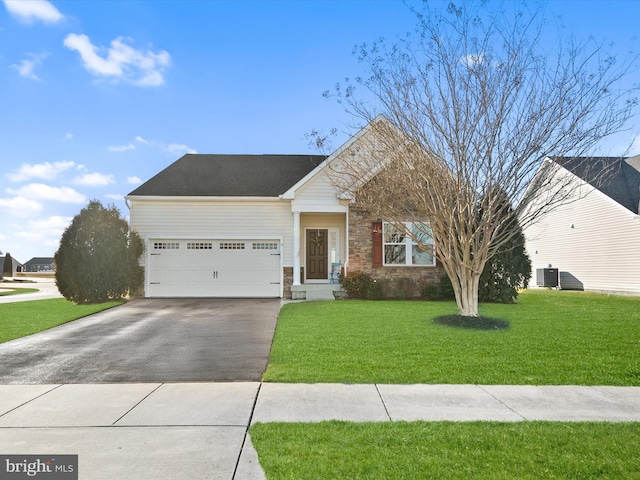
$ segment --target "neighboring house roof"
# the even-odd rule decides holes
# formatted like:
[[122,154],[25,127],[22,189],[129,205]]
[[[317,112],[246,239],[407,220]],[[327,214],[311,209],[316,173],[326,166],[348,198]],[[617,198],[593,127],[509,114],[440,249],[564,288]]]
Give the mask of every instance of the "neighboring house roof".
[[591,158],[579,157],[553,157],[552,160],[602,192],[633,213],[638,214],[640,206],[640,156],[628,158],[616,157],[595,157]]
[[[14,270],[18,267],[20,267],[24,266],[24,265],[13,257],[11,257]],[[4,265],[5,256],[0,256],[0,266],[2,266]],[[1,270],[2,267],[0,267]]]
[[277,197],[285,192],[325,160],[327,156],[315,155],[237,155],[215,154],[187,154],[130,193],[131,196],[206,196],[229,197]]
[[46,265],[53,264],[54,262],[54,258],[52,257],[33,257],[33,258],[26,262],[24,266],[28,267],[32,265]]

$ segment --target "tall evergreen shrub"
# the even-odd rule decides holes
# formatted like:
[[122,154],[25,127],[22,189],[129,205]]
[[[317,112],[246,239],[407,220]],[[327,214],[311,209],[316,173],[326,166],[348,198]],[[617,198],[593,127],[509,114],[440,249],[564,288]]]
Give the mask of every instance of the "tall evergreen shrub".
[[143,242],[135,231],[130,230],[127,221],[120,216],[120,212],[113,204],[106,209],[98,200],[92,200],[73,220],[62,236],[59,248],[55,255],[56,269],[56,280],[59,291],[67,299],[76,303],[97,303],[124,297],[140,288],[143,283],[143,271],[138,262],[143,250]]
[[480,302],[513,303],[517,298],[519,289],[526,288],[531,277],[531,261],[525,249],[525,237],[506,195],[503,195],[504,208],[502,208],[503,215],[507,217],[507,224],[512,225],[517,231],[515,236],[508,242],[500,247],[495,255],[488,260],[480,277],[478,297]]

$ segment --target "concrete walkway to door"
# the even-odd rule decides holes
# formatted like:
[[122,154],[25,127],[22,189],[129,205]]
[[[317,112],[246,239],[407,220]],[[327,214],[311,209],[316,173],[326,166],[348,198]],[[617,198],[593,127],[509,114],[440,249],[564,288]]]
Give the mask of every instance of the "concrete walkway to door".
[[0,344],[0,384],[82,384],[107,383],[259,381],[267,363],[280,305],[280,299],[141,299],[26,337]]

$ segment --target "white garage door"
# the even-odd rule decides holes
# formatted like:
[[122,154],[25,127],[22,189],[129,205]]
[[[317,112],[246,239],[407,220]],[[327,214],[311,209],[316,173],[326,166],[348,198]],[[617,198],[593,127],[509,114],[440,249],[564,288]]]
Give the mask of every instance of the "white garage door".
[[280,242],[276,240],[190,240],[161,239],[150,241],[149,247],[148,284],[147,296],[154,297],[279,297],[281,277]]

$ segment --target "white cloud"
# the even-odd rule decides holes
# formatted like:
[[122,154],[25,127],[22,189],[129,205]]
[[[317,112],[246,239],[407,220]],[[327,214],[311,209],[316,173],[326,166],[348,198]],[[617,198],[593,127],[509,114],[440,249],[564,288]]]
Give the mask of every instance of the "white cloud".
[[64,17],[48,0],[3,0],[6,8],[9,13],[25,23],[32,23],[37,20],[47,23],[55,23],[62,20]]
[[130,143],[126,145],[114,146],[109,146],[108,149],[113,152],[122,152],[135,149],[136,147],[134,144]]
[[59,246],[59,241],[64,231],[68,226],[73,218],[69,216],[63,216],[56,215],[52,216],[35,216],[31,219],[26,220],[22,219],[18,219],[7,225],[11,233],[1,245],[11,252],[13,256],[24,262],[35,256],[52,256]]
[[35,200],[19,196],[5,199],[0,199],[0,208],[13,216],[20,217],[30,216],[31,215],[42,211],[43,207],[41,203]]
[[167,144],[151,140],[147,140],[140,136],[136,136],[134,140],[138,143],[167,152],[171,153],[172,155],[181,156],[187,153],[197,153],[197,150],[183,144]]
[[7,193],[29,200],[43,200],[56,201],[64,203],[85,203],[86,197],[70,187],[54,187],[47,185],[34,183],[23,186],[17,190],[7,189]]
[[127,178],[127,183],[132,185],[136,185],[141,183],[142,182],[140,178],[136,176],[130,176],[128,177]]
[[124,42],[132,40],[119,37],[112,41],[109,48],[94,46],[88,36],[83,34],[69,34],[64,40],[64,45],[71,50],[76,50],[80,55],[86,70],[95,76],[110,79],[114,81],[124,81],[139,86],[158,86],[164,84],[163,72],[170,64],[171,57],[169,53],[162,50],[157,53],[135,49]]
[[73,217],[52,216],[42,220],[36,220],[29,222],[35,227],[45,229],[54,229],[58,230],[62,233],[67,227],[70,223]]
[[169,152],[178,155],[183,155],[189,153],[196,154],[197,152],[196,150],[182,144],[171,144],[165,149]]
[[42,62],[48,55],[47,53],[37,54],[32,54],[28,54],[30,58],[22,60],[20,63],[12,65],[11,67],[18,71],[19,75],[25,78],[40,81],[41,79],[35,73],[35,69],[42,64]]
[[66,139],[64,140],[73,140],[74,137],[72,133],[67,133],[64,138]]
[[53,180],[57,177],[59,173],[72,167],[76,164],[72,161],[62,161],[53,163],[47,162],[40,164],[23,164],[16,173],[7,173],[6,176],[13,182],[25,181],[34,178],[49,180]]
[[89,186],[105,186],[110,184],[114,182],[114,176],[111,174],[87,173],[75,178],[72,183],[76,185]]
[[476,54],[469,54],[460,58],[459,61],[463,64],[470,68],[485,62],[486,61],[486,57],[484,53],[480,53]]
[[39,245],[57,248],[60,238],[72,220],[73,217],[55,216],[29,221],[26,229],[16,232],[14,236],[26,242],[33,243]]
[[113,200],[119,201],[124,200],[124,199],[123,195],[119,194],[106,194],[105,197],[110,199]]

